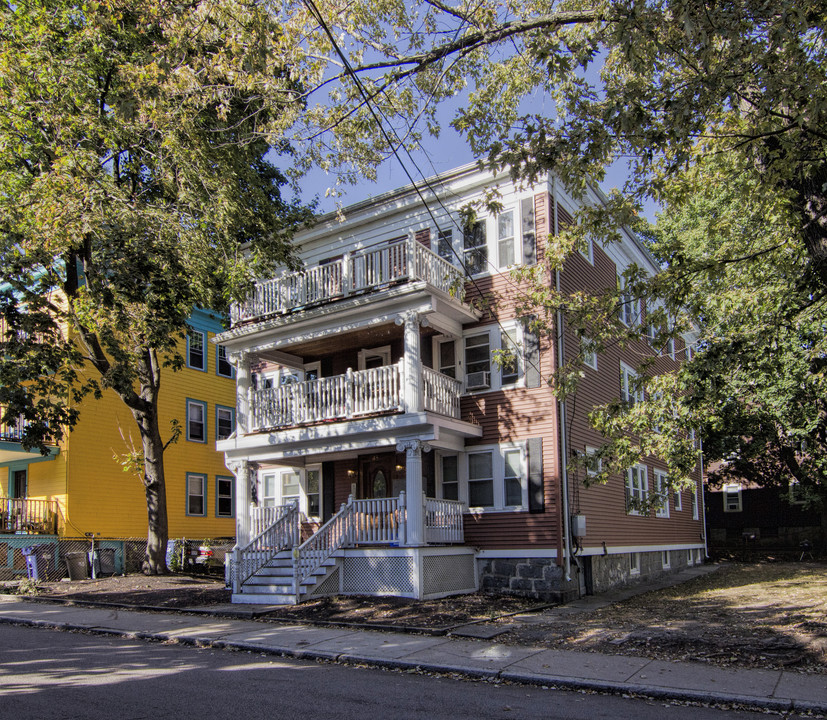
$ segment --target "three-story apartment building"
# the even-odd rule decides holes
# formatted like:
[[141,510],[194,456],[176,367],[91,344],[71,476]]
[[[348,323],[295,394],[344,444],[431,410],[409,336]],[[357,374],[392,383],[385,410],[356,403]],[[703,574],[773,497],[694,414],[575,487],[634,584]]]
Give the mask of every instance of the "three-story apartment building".
[[[216,444],[236,477],[237,543],[232,565],[235,600],[284,604],[327,593],[386,594],[425,598],[484,588],[547,598],[567,597],[699,561],[704,544],[697,491],[675,493],[655,515],[634,514],[627,497],[666,487],[665,466],[653,457],[603,486],[587,487],[568,463],[576,451],[586,453],[601,443],[585,419],[590,407],[626,393],[638,351],[653,352],[650,346],[590,356],[575,407],[560,405],[548,383],[556,367],[581,341],[563,324],[558,342],[536,336],[517,310],[518,287],[509,270],[542,261],[546,238],[571,218],[577,206],[551,177],[527,189],[469,165],[432,180],[438,199],[427,209],[412,188],[404,188],[324,217],[295,241],[305,269],[259,281],[247,301],[234,307],[231,328],[217,337],[237,369],[236,434]],[[623,242],[604,249],[597,244],[568,260],[559,277],[563,291],[606,289],[631,262],[656,273],[656,264],[630,232]],[[495,214],[478,213],[470,224],[462,211],[496,187],[503,207]],[[663,371],[679,361],[685,349],[679,341],[658,361]],[[639,309],[627,321],[641,323]]]

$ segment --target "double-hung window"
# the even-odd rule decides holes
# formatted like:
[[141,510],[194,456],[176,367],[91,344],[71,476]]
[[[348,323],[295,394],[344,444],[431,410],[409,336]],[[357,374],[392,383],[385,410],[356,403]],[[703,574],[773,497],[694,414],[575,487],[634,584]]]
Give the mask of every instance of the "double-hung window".
[[736,484],[728,484],[723,486],[724,506],[724,512],[742,512],[742,490],[740,484],[734,483]]
[[493,451],[468,453],[468,491],[469,505],[473,507],[494,507],[494,474]]
[[296,468],[272,472],[268,471],[261,476],[262,496],[262,505],[269,506],[288,505],[296,502],[300,511],[310,518],[321,518],[322,479],[320,466],[309,466],[305,468]]
[[488,253],[486,227],[486,223],[483,219],[471,224],[465,229],[463,239],[463,245],[464,261],[468,274],[473,275],[480,274],[487,271],[488,267]]
[[207,422],[206,418],[207,408],[207,403],[202,401],[188,399],[186,403],[187,418],[186,425],[186,438],[188,441],[206,443],[207,431]]
[[472,335],[465,338],[465,366],[466,388],[470,390],[479,389],[487,389],[491,387],[491,360],[490,333],[487,331],[480,334]]
[[597,454],[597,448],[591,447],[586,447],[585,452],[585,462],[586,472],[589,477],[597,476],[602,470],[602,459]]
[[633,327],[639,322],[641,305],[640,300],[633,297],[631,289],[627,288],[627,282],[622,276],[618,276],[618,286],[620,291],[618,312],[620,321],[628,327]]
[[192,329],[188,329],[187,334],[187,367],[202,371],[206,371],[206,352],[205,348],[206,340],[204,332]]
[[630,405],[644,400],[644,393],[642,389],[637,386],[638,382],[637,375],[629,366],[621,363],[620,372],[621,398],[623,401]]
[[235,430],[235,411],[232,407],[216,406],[216,440],[224,440],[229,438]]
[[496,390],[519,384],[523,377],[524,364],[522,347],[523,339],[521,325],[511,324],[502,328],[498,325],[493,325],[483,331],[478,330],[466,336],[464,340],[465,351],[464,358],[465,387],[467,391]]
[[501,212],[497,217],[498,263],[500,268],[506,268],[515,264],[515,241],[514,210]]
[[[527,473],[524,447],[517,445],[500,445],[467,453],[467,495],[469,507],[493,510],[513,509],[527,507]],[[443,484],[445,470],[443,464]]]
[[234,478],[223,476],[216,476],[216,517],[225,517],[229,518],[234,516]]
[[584,364],[594,370],[598,370],[597,361],[597,356],[592,342],[587,336],[582,336],[580,339],[581,350]]
[[206,514],[206,483],[207,479],[206,475],[194,473],[187,473],[186,477],[187,497],[187,506],[186,515],[202,516]]
[[656,499],[655,497],[656,517],[669,518],[669,504],[668,481],[668,477],[666,473],[660,470],[654,470]]
[[437,233],[437,251],[438,255],[449,262],[454,263],[455,259],[453,247],[453,232],[451,228],[446,228],[444,229],[439,229]]
[[459,482],[458,459],[458,455],[442,455],[440,461],[441,483],[442,493],[441,495],[442,499],[455,501],[459,499]]
[[438,343],[438,366],[439,372],[452,378],[457,378],[456,366],[457,364],[456,353],[456,345],[454,340],[445,340]]
[[229,359],[226,347],[218,345],[216,349],[216,374],[220,376],[230,378],[234,377],[234,369]]
[[647,468],[642,465],[635,465],[627,470],[626,491],[626,495],[627,513],[635,515],[640,514],[640,509],[645,505],[648,494],[648,485]]

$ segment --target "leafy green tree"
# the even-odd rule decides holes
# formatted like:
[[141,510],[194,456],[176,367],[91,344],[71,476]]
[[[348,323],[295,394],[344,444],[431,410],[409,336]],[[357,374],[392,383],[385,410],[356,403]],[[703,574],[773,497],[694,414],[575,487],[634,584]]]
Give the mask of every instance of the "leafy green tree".
[[[352,63],[339,77],[348,81],[341,105],[331,105],[329,118],[352,118],[370,96],[408,108],[416,97],[423,116],[443,98],[467,88],[468,99],[453,123],[493,168],[508,167],[515,177],[529,181],[552,169],[571,192],[583,196],[589,182],[603,179],[607,165],[625,157],[631,172],[624,194],[613,194],[605,204],[585,208],[571,227],[553,239],[546,268],[521,275],[527,286],[525,309],[542,318],[564,309],[569,323],[592,339],[592,349],[639,340],[646,327],[628,328],[616,322],[616,310],[627,292],[649,301],[650,319],[662,327],[657,342],[693,324],[701,331],[699,357],[686,373],[654,378],[650,359],[639,368],[651,394],[664,400],[597,409],[592,420],[607,436],[604,466],[612,470],[652,451],[669,459],[676,482],[696,459],[688,431],[704,427],[710,455],[725,457],[747,423],[754,449],[783,437],[785,466],[797,473],[788,448],[805,434],[811,444],[821,431],[823,301],[827,283],[827,46],[827,8],[815,0],[710,4],[691,0],[628,0],[447,4],[433,1],[417,6],[386,2],[375,16],[355,22],[366,6],[352,5],[336,16],[321,2],[317,21],[325,21]],[[621,225],[630,225],[653,237],[653,248],[669,272],[653,280],[630,268],[623,291],[610,289],[601,297],[555,293],[550,275],[587,236],[617,242]],[[637,217],[637,202],[650,197],[671,208],[656,234]],[[554,378],[560,395],[577,391],[577,362]],[[335,55],[320,28],[318,50]],[[703,214],[715,210],[728,220],[708,221]],[[682,277],[700,283],[697,293],[688,291]],[[737,359],[748,347],[756,357],[749,363]],[[357,92],[353,76],[362,78],[363,92]],[[397,139],[415,138],[404,127]],[[722,197],[709,197],[710,189],[721,189]],[[724,282],[741,291],[733,297]]]
[[289,238],[309,217],[309,210],[282,196],[286,178],[273,162],[290,151],[283,134],[302,110],[301,85],[280,52],[280,25],[265,7],[234,0],[179,3],[132,0],[27,0],[0,5],[0,242],[2,246],[0,309],[5,324],[0,372],[0,402],[6,423],[22,415],[28,423],[22,445],[42,449],[78,420],[74,400],[110,387],[131,410],[142,440],[137,460],[145,486],[148,515],[148,544],[144,567],[147,573],[164,572],[167,519],[163,454],[179,429],[159,427],[157,407],[163,368],[178,369],[183,363],[177,348],[194,307],[224,310],[256,271],[292,261]]

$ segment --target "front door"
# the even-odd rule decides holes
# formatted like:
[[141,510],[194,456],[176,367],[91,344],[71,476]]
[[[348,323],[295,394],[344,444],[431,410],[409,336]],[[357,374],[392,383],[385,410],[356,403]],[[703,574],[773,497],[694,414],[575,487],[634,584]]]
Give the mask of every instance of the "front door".
[[23,469],[24,470],[15,470],[13,473],[13,481],[10,495],[12,498],[21,499],[25,499],[27,496],[27,470]]
[[360,478],[361,484],[360,493],[362,498],[369,499],[391,497],[393,488],[393,480],[396,464],[396,453],[383,453],[367,456],[363,456],[360,461]]

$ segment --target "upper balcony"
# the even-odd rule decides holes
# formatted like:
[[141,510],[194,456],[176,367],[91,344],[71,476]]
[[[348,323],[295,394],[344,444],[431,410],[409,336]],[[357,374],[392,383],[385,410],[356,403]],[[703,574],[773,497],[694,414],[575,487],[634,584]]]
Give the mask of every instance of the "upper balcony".
[[246,301],[234,304],[231,310],[231,319],[233,327],[345,300],[352,297],[374,293],[399,285],[420,281],[429,288],[461,304],[464,298],[463,274],[450,263],[410,236],[398,238],[353,252],[331,260],[271,279],[259,281]]

